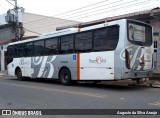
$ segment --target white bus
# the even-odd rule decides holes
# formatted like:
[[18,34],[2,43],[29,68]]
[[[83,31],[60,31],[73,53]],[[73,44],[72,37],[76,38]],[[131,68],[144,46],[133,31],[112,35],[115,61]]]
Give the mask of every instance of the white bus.
[[71,84],[75,80],[79,81],[84,80],[100,81],[111,80],[134,79],[147,78],[152,76],[153,70],[153,54],[152,31],[152,27],[145,23],[139,21],[133,20],[121,19],[123,20],[118,20],[95,25],[82,28],[71,28],[53,32],[48,34],[43,35],[37,38],[30,39],[28,40],[15,42],[8,45],[7,52],[8,56],[7,60],[8,64],[8,75],[16,75],[19,80],[21,80],[26,77],[35,78],[42,78],[59,79],[62,84],[67,85]]

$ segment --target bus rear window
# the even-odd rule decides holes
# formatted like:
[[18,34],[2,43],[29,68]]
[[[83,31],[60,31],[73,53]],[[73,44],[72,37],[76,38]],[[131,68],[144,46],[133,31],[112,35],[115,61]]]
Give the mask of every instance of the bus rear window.
[[152,43],[152,27],[148,25],[137,22],[128,21],[127,25],[128,33],[128,39],[132,44],[144,46],[150,46]]

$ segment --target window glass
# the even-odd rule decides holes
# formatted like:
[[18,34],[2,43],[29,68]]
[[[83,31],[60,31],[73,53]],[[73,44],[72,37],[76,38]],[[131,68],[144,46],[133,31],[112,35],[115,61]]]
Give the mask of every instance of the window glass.
[[85,52],[93,50],[92,49],[92,31],[87,31],[89,32],[84,32],[76,34],[75,37],[75,51],[81,52]]
[[17,57],[23,57],[24,55],[24,48],[23,50],[24,45],[22,44],[19,44],[15,45],[15,57],[19,58]]
[[7,64],[8,64],[13,61],[14,55],[15,57],[14,50],[14,46],[12,45],[10,46],[8,46],[7,51]]
[[73,52],[73,44],[74,36],[72,35],[67,35],[69,36],[65,36],[61,37],[61,53],[69,53]]
[[128,36],[128,40],[133,44],[143,46],[151,46],[152,44],[152,27],[146,24],[141,23],[139,22],[135,22],[128,20],[127,27]]
[[134,41],[146,42],[145,41],[146,38],[145,37],[145,27],[143,26],[138,25],[131,23],[128,24],[129,34],[129,40]]
[[112,27],[101,28],[103,29],[98,29],[94,31],[94,49],[95,51],[108,50],[115,50],[116,47],[118,43],[119,35],[119,26],[110,26]]
[[58,38],[55,38],[51,39],[47,39],[45,42],[45,55],[50,55],[59,53],[58,52]]
[[35,41],[34,44],[34,56],[43,56],[44,54],[44,40],[40,40],[42,41]]
[[157,48],[157,41],[154,41],[154,48]]
[[31,43],[25,43],[24,46],[24,56],[26,57],[33,56],[33,42],[29,42]]

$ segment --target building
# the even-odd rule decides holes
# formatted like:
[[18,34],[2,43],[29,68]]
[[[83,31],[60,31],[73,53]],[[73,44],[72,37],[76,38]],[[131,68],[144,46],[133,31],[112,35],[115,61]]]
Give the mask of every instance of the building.
[[37,36],[41,34],[45,34],[46,33],[55,31],[57,27],[72,25],[78,24],[80,22],[73,21],[62,19],[57,18],[53,17],[50,17],[36,14],[28,13],[24,13],[23,18],[23,25],[25,32],[24,36],[26,37],[27,36]]
[[[26,13],[20,14],[19,12],[19,21],[21,25],[23,24],[23,31],[20,32],[21,36],[22,34],[23,36],[22,40],[24,40],[28,38],[33,38],[45,33],[52,32],[56,30],[56,27],[64,26],[73,25],[77,24],[79,22],[73,21],[62,19],[51,17],[40,15],[30,13]],[[6,58],[7,44],[15,41],[15,22],[9,23],[10,22],[6,22],[5,17],[6,19],[7,14],[2,14],[4,15],[0,15],[0,63],[0,70],[6,70],[7,68]]]

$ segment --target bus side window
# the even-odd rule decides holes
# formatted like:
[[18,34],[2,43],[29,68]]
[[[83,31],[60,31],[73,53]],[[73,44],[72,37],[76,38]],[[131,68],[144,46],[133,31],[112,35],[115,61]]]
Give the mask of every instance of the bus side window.
[[45,40],[45,55],[50,55],[59,53],[58,52],[58,38],[51,38],[53,39],[49,39]]
[[17,57],[23,57],[24,55],[23,45],[24,46],[23,44],[18,44],[16,45],[15,46],[15,57],[19,58]]
[[89,31],[85,32],[79,33],[75,35],[75,51],[78,52],[87,52],[92,50],[92,31]]
[[40,40],[42,41],[35,41],[34,44],[34,56],[43,56],[44,54],[44,40]]
[[110,50],[115,50],[117,46],[119,37],[119,27],[117,26],[112,26],[114,27],[110,27],[108,30],[108,45],[109,43],[108,48]]
[[60,49],[61,49],[60,53],[64,54],[65,53],[72,53],[73,51],[73,45],[74,39],[74,35],[67,35],[69,36],[65,36],[61,37],[61,42]]
[[98,29],[94,31],[94,50],[96,51],[111,50],[115,50],[118,43],[119,35],[119,26],[112,26],[110,27],[109,27]]
[[33,56],[33,42],[28,43],[24,44],[24,56],[26,57]]
[[14,46],[12,45],[8,47],[7,50],[7,64],[8,64],[13,61],[14,56],[16,55],[14,53],[15,49],[14,51]]

